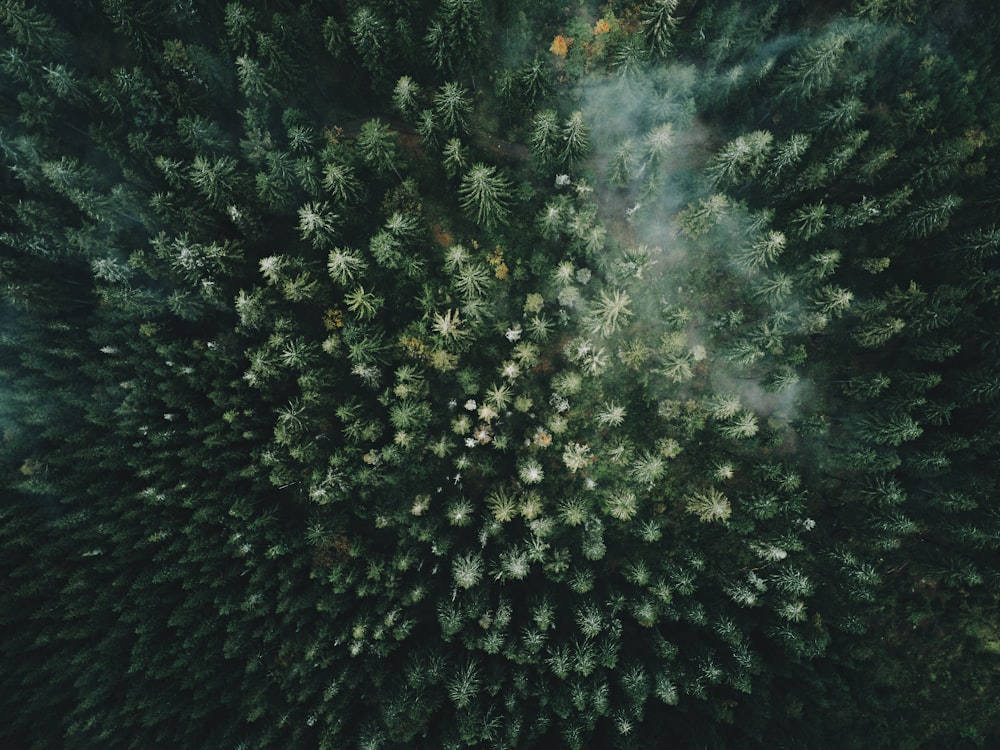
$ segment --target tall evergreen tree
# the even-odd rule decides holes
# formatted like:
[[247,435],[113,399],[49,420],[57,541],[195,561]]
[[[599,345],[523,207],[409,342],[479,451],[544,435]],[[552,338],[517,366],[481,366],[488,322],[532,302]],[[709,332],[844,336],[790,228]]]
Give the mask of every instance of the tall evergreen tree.
[[510,183],[495,167],[480,163],[473,165],[463,177],[459,190],[460,203],[463,209],[478,223],[488,228],[493,227],[504,222],[509,213],[510,193]]

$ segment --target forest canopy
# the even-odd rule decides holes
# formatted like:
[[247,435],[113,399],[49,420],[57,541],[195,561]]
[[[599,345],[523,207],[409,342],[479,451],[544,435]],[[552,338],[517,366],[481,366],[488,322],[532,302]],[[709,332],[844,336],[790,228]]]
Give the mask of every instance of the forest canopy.
[[0,741],[8,748],[884,748],[994,747],[1000,744],[1000,505],[1000,88],[995,68],[1000,11],[987,0],[670,0],[494,2],[490,0],[0,0]]

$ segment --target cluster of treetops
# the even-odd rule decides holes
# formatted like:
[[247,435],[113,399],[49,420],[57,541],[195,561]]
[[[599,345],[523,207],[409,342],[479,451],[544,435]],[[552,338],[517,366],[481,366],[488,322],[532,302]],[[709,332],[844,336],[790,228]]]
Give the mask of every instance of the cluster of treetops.
[[134,748],[889,748],[990,747],[999,743],[1000,585],[1000,101],[995,40],[1000,8],[988,0],[609,0],[306,0],[0,0],[0,739],[6,748]]

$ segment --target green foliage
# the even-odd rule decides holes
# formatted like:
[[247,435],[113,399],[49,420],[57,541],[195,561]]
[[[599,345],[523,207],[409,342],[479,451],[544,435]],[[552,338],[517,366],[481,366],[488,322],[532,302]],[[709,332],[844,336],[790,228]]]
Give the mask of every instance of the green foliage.
[[555,165],[559,157],[559,149],[561,141],[561,134],[559,126],[558,115],[555,110],[543,110],[535,114],[533,122],[533,127],[531,135],[531,146],[533,158],[540,169],[549,169]]
[[662,58],[666,57],[672,46],[672,36],[681,20],[676,14],[680,0],[651,0],[642,6],[642,28],[651,51],[656,57]]
[[[398,153],[396,140],[388,125],[376,118],[365,122],[362,126],[356,141],[356,146],[360,156],[365,164],[379,173],[391,170],[398,176],[396,165]],[[325,176],[328,182],[335,187],[327,186],[332,192],[338,192],[342,195],[347,195],[350,180],[337,174],[332,176],[328,171]]]
[[996,745],[997,514],[998,282],[995,29],[1000,18],[990,3],[965,2],[948,11],[906,0],[821,4],[652,1],[620,5],[391,0],[328,3],[0,2],[0,160],[5,201],[0,206],[0,536],[3,747],[660,747],[765,747],[909,748]]
[[408,76],[402,76],[398,80],[393,90],[393,104],[397,111],[405,117],[410,118],[414,117],[418,109],[420,98],[420,87]]
[[389,27],[385,20],[373,9],[361,5],[352,15],[350,21],[350,37],[351,43],[357,53],[361,58],[363,66],[370,72],[377,76],[382,74],[384,67],[384,61],[389,51],[389,47],[391,43]]
[[468,92],[460,85],[454,82],[444,83],[435,95],[434,102],[436,119],[449,135],[467,134],[469,130],[468,118],[471,112],[471,103],[468,98]]
[[445,73],[465,73],[470,67],[473,60],[481,59],[487,30],[481,0],[442,0],[435,15],[431,20],[425,39],[425,45],[436,68]]
[[510,183],[495,167],[478,162],[464,175],[459,190],[459,197],[461,206],[473,220],[488,229],[504,222],[509,213],[510,193]]
[[788,65],[782,73],[784,85],[781,89],[781,96],[789,99],[796,104],[804,104],[824,93],[832,86],[835,77],[847,53],[847,47],[850,37],[848,33],[828,32],[796,51]]
[[715,188],[737,186],[748,180],[759,176],[767,163],[773,139],[772,134],[766,131],[756,131],[749,134],[737,137],[716,154],[706,168],[706,172]]
[[571,170],[575,167],[589,155],[590,145],[587,126],[582,112],[576,111],[568,118],[563,127],[562,132],[563,149],[559,161]]

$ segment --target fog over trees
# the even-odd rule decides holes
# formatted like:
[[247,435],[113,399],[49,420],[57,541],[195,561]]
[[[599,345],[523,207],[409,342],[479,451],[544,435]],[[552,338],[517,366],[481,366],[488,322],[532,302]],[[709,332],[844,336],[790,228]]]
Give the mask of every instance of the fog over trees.
[[985,0],[671,0],[494,2],[490,0],[240,0],[0,0],[0,742],[10,748],[886,748],[988,748],[1000,745],[1000,462],[1000,88],[995,70],[999,7]]

